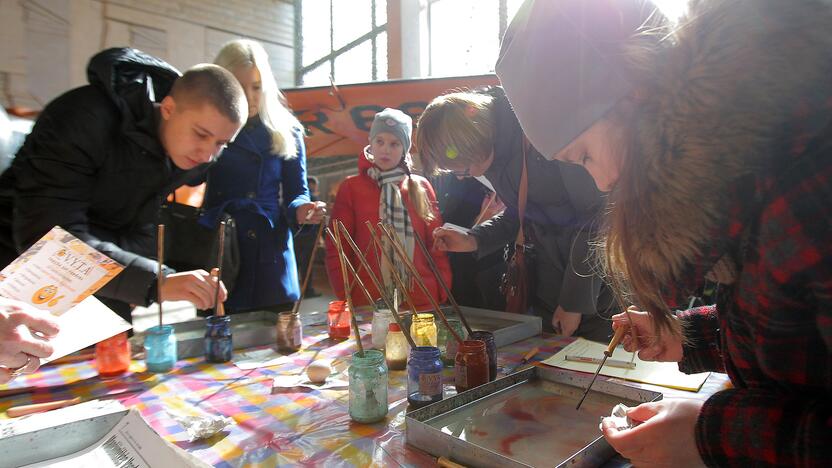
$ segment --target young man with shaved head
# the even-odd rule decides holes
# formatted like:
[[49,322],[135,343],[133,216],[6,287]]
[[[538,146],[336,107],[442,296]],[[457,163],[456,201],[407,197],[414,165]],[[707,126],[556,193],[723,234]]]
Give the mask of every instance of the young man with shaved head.
[[[97,296],[129,321],[132,305],[146,305],[156,297],[155,229],[160,204],[174,189],[201,175],[240,129],[247,116],[247,104],[243,90],[232,74],[214,65],[196,65],[183,75],[166,63],[132,48],[107,49],[92,58],[87,69],[90,84],[69,91],[47,104],[10,168],[0,176],[0,268],[7,264],[57,224],[127,268],[98,292]],[[200,309],[213,306],[215,283],[206,271],[199,270],[166,274],[161,293],[164,300],[188,300]]]

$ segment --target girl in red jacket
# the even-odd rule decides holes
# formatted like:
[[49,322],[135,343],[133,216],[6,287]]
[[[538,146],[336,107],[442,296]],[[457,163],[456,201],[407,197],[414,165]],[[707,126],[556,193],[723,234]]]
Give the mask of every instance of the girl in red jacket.
[[[378,221],[393,226],[431,295],[440,303],[447,299],[444,291],[436,280],[414,237],[419,236],[429,250],[445,281],[450,287],[451,275],[449,263],[445,253],[433,249],[433,230],[443,224],[438,212],[433,188],[427,180],[411,173],[411,160],[409,152],[411,144],[412,118],[398,110],[387,108],[375,116],[370,132],[370,143],[359,157],[359,174],[347,178],[339,187],[332,214],[333,222],[341,221],[364,254],[377,278],[382,279],[386,288],[392,290],[394,283],[386,262],[379,263],[380,257],[370,247],[372,239],[364,222],[368,221],[375,226]],[[331,286],[339,299],[345,299],[343,279],[337,253],[331,240],[327,239],[326,263]],[[402,262],[396,262],[397,272],[407,283],[417,310],[430,308],[430,301],[416,284]],[[350,293],[354,305],[367,305],[366,297],[355,284]],[[380,294],[373,285],[365,271],[358,274],[375,299],[380,298]],[[345,245],[349,260],[357,269],[360,263],[349,247]]]

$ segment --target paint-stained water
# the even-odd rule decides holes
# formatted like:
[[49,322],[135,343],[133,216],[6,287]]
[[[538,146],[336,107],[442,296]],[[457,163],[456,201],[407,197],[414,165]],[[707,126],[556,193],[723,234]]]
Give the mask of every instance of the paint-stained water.
[[579,410],[574,409],[582,394],[582,389],[540,380],[511,388],[427,421],[429,425],[468,442],[532,466],[551,466],[568,458],[600,436],[599,423],[600,417],[609,415],[614,406],[621,402],[621,398],[595,392],[591,392]]

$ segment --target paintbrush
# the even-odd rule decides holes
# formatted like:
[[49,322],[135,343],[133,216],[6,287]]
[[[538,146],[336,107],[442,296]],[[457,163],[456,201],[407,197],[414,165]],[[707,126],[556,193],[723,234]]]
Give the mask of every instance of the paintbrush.
[[82,399],[82,397],[77,397],[69,399],[56,400],[40,403],[35,403],[10,407],[6,411],[8,418],[14,418],[36,413],[44,412],[67,407],[81,403],[82,401],[105,400],[115,399],[128,394],[137,393],[147,390],[144,386],[132,386],[98,396],[94,396]]
[[[397,304],[392,303],[385,293],[380,282],[373,272],[364,256],[360,252],[360,250],[342,223],[338,220],[336,228],[342,231],[343,237],[353,250],[371,281],[380,293],[382,299],[391,311],[393,316],[411,347],[415,348],[416,346],[414,341],[405,327],[398,312],[398,308]],[[355,274],[356,280],[359,282],[357,274]]]
[[447,285],[438,269],[438,268],[421,238],[418,234],[414,233],[414,236],[434,276],[446,293],[455,313],[459,316],[462,323],[470,336],[473,332],[462,312],[460,307],[456,301],[450,289]]
[[[349,258],[344,258],[344,263],[347,268],[354,278],[353,281],[353,285],[358,285],[360,290],[362,291],[370,304],[375,304],[375,300],[372,296],[367,287],[359,277],[357,272]],[[337,244],[334,235],[330,229],[326,228],[326,232],[333,244]],[[343,247],[343,240],[342,242],[342,249]]]
[[[598,358],[594,358],[585,356],[571,355],[566,355],[564,359],[567,361],[587,363],[594,364],[600,364],[603,360]],[[610,367],[615,367],[629,369],[635,369],[636,365],[636,362],[620,361],[622,360],[608,359],[604,364]]]
[[[392,261],[383,250],[380,239],[374,230],[371,223],[367,220],[366,224],[371,233],[372,242],[379,248],[381,260],[386,262],[390,267],[391,277],[396,285],[401,291],[406,300],[409,304],[413,304],[412,299],[403,281],[399,276],[393,265]],[[399,305],[396,298],[394,304],[386,303],[392,312],[397,322],[412,348],[418,347],[410,334],[409,330],[405,326],[398,313]],[[374,281],[377,288],[381,291],[382,286],[380,282]],[[387,296],[382,293],[382,298]],[[368,266],[368,272],[370,271]]]
[[224,245],[226,226],[226,221],[222,220],[220,223],[218,234],[218,247],[216,284],[214,298],[214,316],[224,316],[224,308],[219,302],[219,298],[222,275],[222,269],[224,253]]
[[[415,314],[415,308],[413,308],[414,301],[413,300],[409,290],[404,283],[404,279],[399,275],[394,265],[394,258],[389,257],[382,244],[382,241],[378,235],[373,229],[372,225],[367,221],[367,225],[370,230],[371,237],[373,241],[378,247],[377,252],[380,252],[381,258],[388,266],[390,270],[390,274],[391,278],[395,284],[394,287],[400,288],[404,297],[406,302],[411,305],[411,307]],[[398,302],[394,305],[398,311]]]
[[365,357],[358,326],[356,318],[356,311],[352,302],[351,295],[346,289],[349,285],[348,273],[345,264],[346,256],[337,231],[334,236],[334,240],[340,263],[345,291],[345,296],[350,312],[350,318],[356,337],[356,341],[358,349],[358,353],[359,357],[363,358]]
[[575,409],[578,410],[587,396],[591,388],[598,376],[608,357],[611,356],[615,348],[619,344],[625,333],[626,327],[622,326],[616,330],[607,348],[604,352],[604,356],[601,361],[593,377],[582,396]]
[[[461,346],[464,341],[453,328],[449,324],[441,308],[425,285],[420,275],[404,250],[404,248],[399,244],[397,236],[394,232],[390,233],[383,224],[379,222],[379,227],[389,240],[400,258],[410,272],[417,284],[431,303],[432,306],[452,335]],[[411,301],[412,307],[414,305]]]
[[157,285],[157,299],[158,307],[159,325],[160,331],[163,325],[162,288],[164,280],[163,266],[164,246],[165,225],[160,223],[157,227],[157,256],[158,262]]
[[[318,230],[314,241],[313,248],[311,252],[301,288],[299,299],[293,304],[292,313],[293,315],[297,315],[301,304],[305,296],[314,263],[314,260],[324,229],[328,223],[328,219],[325,217],[319,224]],[[314,210],[310,210],[311,213]]]
[[529,362],[529,360],[533,358],[539,351],[539,347],[534,347],[525,354],[519,363],[511,368],[506,374],[511,374],[515,372],[520,368]]

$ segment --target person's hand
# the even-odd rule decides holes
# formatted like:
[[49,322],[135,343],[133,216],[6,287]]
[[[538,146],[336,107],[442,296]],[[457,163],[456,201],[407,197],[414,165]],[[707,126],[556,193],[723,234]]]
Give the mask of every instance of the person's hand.
[[627,414],[631,419],[642,423],[633,428],[618,430],[612,422],[605,418],[601,421],[601,430],[608,443],[620,454],[638,467],[644,466],[679,467],[705,466],[696,446],[694,431],[696,423],[704,401],[688,399],[670,399],[662,401],[643,404],[628,410]]
[[477,250],[477,241],[475,237],[449,228],[439,227],[433,231],[434,243],[434,247],[440,251],[461,252],[472,252]]
[[635,310],[632,306],[627,312],[613,316],[613,329],[616,330],[620,327],[630,327],[622,340],[623,347],[628,352],[638,351],[638,357],[644,361],[680,362],[683,357],[682,337],[674,335],[668,331],[664,331],[660,336],[655,336],[653,325],[653,320],[648,313]]
[[304,204],[299,206],[296,211],[297,224],[319,224],[324,218],[327,212],[326,207],[326,203],[318,201]]
[[565,336],[572,336],[578,328],[581,322],[581,314],[579,313],[569,312],[565,310],[559,305],[553,315],[551,323],[555,333]]
[[59,326],[50,314],[25,303],[5,298],[0,298],[0,365],[6,367],[0,367],[0,384],[10,381],[19,373],[31,373],[36,371],[40,364],[40,358],[45,358],[53,354],[53,348],[48,342],[49,338],[54,337],[59,331]]
[[[194,270],[167,275],[163,281],[161,294],[162,300],[166,301],[185,300],[191,302],[198,309],[209,309],[213,307],[217,284],[217,280],[204,270]],[[225,286],[220,281],[219,301],[223,303],[226,299],[227,293]]]

